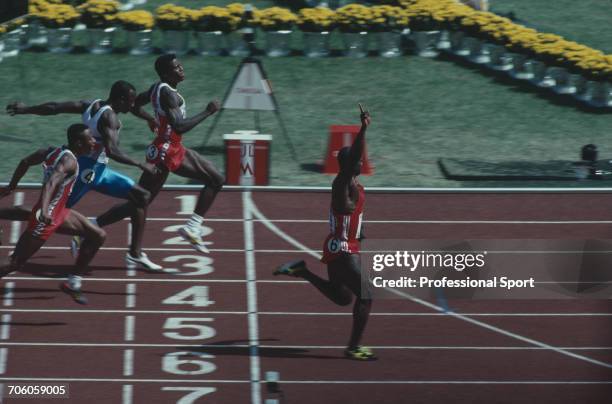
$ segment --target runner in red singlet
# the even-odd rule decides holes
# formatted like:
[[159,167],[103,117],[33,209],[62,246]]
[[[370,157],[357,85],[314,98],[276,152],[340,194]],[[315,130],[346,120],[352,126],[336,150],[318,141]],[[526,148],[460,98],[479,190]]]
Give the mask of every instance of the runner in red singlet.
[[[165,54],[156,59],[155,68],[160,80],[147,91],[137,96],[136,105],[132,112],[137,116],[148,121],[149,125],[156,133],[156,138],[147,148],[147,161],[157,166],[159,170],[157,174],[143,173],[138,184],[152,193],[149,204],[160,191],[170,172],[180,176],[196,180],[205,185],[200,194],[193,213],[185,226],[179,229],[179,233],[195,249],[202,252],[207,251],[202,238],[201,226],[204,216],[214,201],[225,180],[212,163],[193,150],[183,147],[182,137],[204,120],[218,111],[220,107],[218,101],[211,101],[203,111],[190,117],[186,115],[186,102],[177,90],[178,84],[185,79],[183,67],[174,54]],[[141,108],[148,103],[152,104],[155,116],[151,116]]]
[[338,154],[340,170],[332,185],[332,198],[330,212],[330,233],[324,242],[322,262],[327,264],[328,280],[323,279],[309,270],[304,261],[291,262],[283,265],[274,272],[275,275],[286,275],[303,278],[315,286],[318,290],[335,303],[343,306],[351,303],[353,293],[356,298],[353,308],[353,324],[349,342],[345,351],[345,357],[356,360],[376,360],[374,354],[367,348],[359,345],[370,313],[372,301],[370,288],[362,289],[361,270],[359,250],[359,241],[361,237],[362,219],[365,200],[365,192],[363,186],[357,180],[361,168],[365,133],[371,121],[370,114],[360,106],[361,129],[351,147],[342,148]]
[[[42,149],[22,159],[15,171],[8,186],[0,190],[0,199],[12,193],[30,166],[42,164],[44,173],[42,190],[39,200],[31,211],[27,228],[21,236],[11,257],[0,264],[0,277],[21,269],[30,257],[40,249],[54,232],[85,237],[85,241],[81,245],[74,269],[77,274],[85,273],[89,264],[106,238],[105,231],[93,224],[84,215],[65,207],[79,172],[77,157],[88,154],[92,151],[96,143],[87,126],[75,123],[68,128],[68,146]],[[75,301],[84,304],[88,302],[79,290],[66,290],[64,285],[63,290],[71,295]],[[15,208],[1,209],[0,218],[10,218]],[[16,208],[16,215],[20,215],[20,209]]]

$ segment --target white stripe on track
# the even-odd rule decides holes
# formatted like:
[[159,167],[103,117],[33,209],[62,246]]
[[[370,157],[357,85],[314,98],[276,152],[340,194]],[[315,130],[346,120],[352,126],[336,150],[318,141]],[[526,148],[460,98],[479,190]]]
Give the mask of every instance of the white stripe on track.
[[[562,355],[607,368],[612,368],[612,364],[581,355],[517,334],[455,312],[448,312],[443,308],[432,303],[423,300],[408,294],[394,289],[386,289],[390,292],[403,297],[413,302],[429,308],[435,311],[443,313],[447,315],[471,324],[506,336],[533,345],[553,351]],[[266,220],[266,217],[261,213],[252,201],[252,210],[255,217],[259,218],[266,227],[281,238],[315,258],[320,259],[322,255],[313,253],[305,246],[281,230],[274,224]]]
[[0,340],[8,340],[10,337],[10,325],[12,318],[11,314],[2,314],[1,319],[2,324],[0,327]]
[[132,404],[133,400],[133,385],[123,385],[122,394],[122,404]]
[[3,305],[8,307],[13,305],[14,292],[15,282],[9,281],[10,282],[6,282],[4,289]]
[[132,283],[128,283],[126,287],[126,308],[134,308],[136,304],[136,284]]
[[252,220],[253,216],[250,192],[247,191],[242,194],[244,225],[245,263],[246,269],[247,288],[248,324],[249,336],[251,391],[251,404],[261,404],[260,365],[258,347],[259,336],[258,325],[256,278],[255,249],[254,229]]
[[126,349],[124,352],[124,361],[123,376],[133,376],[134,372],[134,350],[132,349]]
[[125,328],[124,337],[125,341],[134,341],[135,327],[135,316],[131,315],[129,315],[125,317]]

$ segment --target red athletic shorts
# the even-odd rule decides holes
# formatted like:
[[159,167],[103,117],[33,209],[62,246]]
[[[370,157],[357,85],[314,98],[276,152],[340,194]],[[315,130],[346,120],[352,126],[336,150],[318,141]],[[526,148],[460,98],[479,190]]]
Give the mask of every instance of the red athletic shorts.
[[30,215],[27,230],[35,237],[46,241],[63,223],[70,213],[70,209],[63,207],[58,207],[53,211],[52,218],[52,224],[48,225],[39,221],[38,218],[38,213],[40,209],[40,203],[37,203]]
[[180,167],[183,161],[186,151],[185,147],[179,142],[173,142],[162,140],[156,140],[146,148],[146,156],[147,162],[156,165],[161,164],[168,168],[169,171],[174,171]]
[[320,261],[326,264],[340,257],[344,254],[357,254],[360,252],[360,248],[359,241],[355,239],[346,241],[336,239],[331,233],[324,242],[323,247],[323,255]]

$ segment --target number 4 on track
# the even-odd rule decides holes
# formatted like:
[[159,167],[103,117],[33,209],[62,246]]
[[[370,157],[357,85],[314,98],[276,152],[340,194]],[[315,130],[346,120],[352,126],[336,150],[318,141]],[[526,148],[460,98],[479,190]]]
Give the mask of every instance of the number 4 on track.
[[209,299],[209,286],[193,286],[163,300],[162,304],[171,304],[178,305],[176,304],[191,305],[197,307],[206,307],[215,303],[215,302]]

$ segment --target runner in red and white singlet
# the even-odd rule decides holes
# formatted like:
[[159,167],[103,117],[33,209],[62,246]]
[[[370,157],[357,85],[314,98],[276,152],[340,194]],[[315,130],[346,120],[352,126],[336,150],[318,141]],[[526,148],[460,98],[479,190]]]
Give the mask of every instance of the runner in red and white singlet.
[[359,253],[365,197],[364,187],[357,180],[361,170],[365,134],[371,120],[370,115],[360,106],[361,129],[351,147],[342,148],[338,153],[338,159],[340,170],[332,185],[332,198],[329,217],[330,225],[330,233],[324,242],[322,262],[327,264],[328,279],[323,279],[309,270],[304,261],[297,261],[284,264],[275,271],[274,275],[286,275],[303,278],[309,282],[331,301],[342,306],[350,304],[354,295],[356,297],[353,309],[353,325],[349,341],[344,353],[348,359],[367,361],[377,359],[370,349],[359,345],[371,310],[372,300],[369,282],[362,282],[360,257]]
[[175,171],[182,164],[186,150],[182,143],[182,135],[174,130],[167,116],[160,103],[160,93],[163,88],[174,93],[179,98],[181,106],[179,107],[182,118],[186,118],[186,104],[184,99],[177,91],[168,84],[163,82],[157,82],[150,91],[150,100],[155,114],[156,128],[157,135],[152,144],[148,146],[146,155],[148,163],[155,164],[162,164],[171,172]]
[[358,194],[357,202],[354,210],[351,214],[346,214],[335,212],[333,206],[330,209],[329,217],[330,233],[324,242],[322,262],[327,263],[339,257],[343,253],[355,254],[360,252],[360,247],[361,229],[363,217],[363,211],[365,203],[365,192],[364,188],[361,184],[357,184]]
[[[50,224],[40,220],[43,194],[42,194],[32,210],[29,220],[27,230],[31,232],[33,236],[42,240],[47,240],[64,221],[71,210],[65,207],[78,174],[78,163],[75,171],[65,177],[56,187],[50,197],[46,214],[51,220]],[[43,164],[43,187],[47,186],[49,180],[62,158],[71,159],[76,162],[76,157],[66,146],[55,148],[50,148]]]
[[[201,191],[193,213],[185,225],[178,230],[180,236],[190,243],[193,248],[204,253],[208,252],[202,237],[202,224],[204,216],[213,203],[225,180],[212,163],[193,150],[183,146],[182,137],[207,118],[217,112],[220,107],[218,101],[209,102],[203,111],[190,117],[186,116],[186,102],[178,92],[177,87],[186,78],[183,67],[174,54],[165,54],[155,60],[155,68],[160,80],[147,91],[140,94],[137,98],[135,107],[132,112],[137,116],[148,121],[150,128],[156,132],[156,138],[148,147],[146,153],[147,161],[156,165],[159,170],[156,174],[143,173],[138,184],[150,192],[152,201],[160,191],[170,172],[197,181],[205,186]],[[150,116],[142,107],[148,103],[152,104],[156,117]]]
[[[13,192],[21,179],[27,172],[29,167],[42,163],[44,171],[43,183],[40,198],[30,213],[22,207],[4,208],[0,210],[0,218],[11,220],[23,220],[24,213],[29,215],[29,223],[16,245],[14,252],[8,260],[0,264],[0,277],[21,269],[29,259],[33,255],[40,249],[54,232],[81,236],[85,239],[81,245],[72,273],[77,276],[86,273],[89,264],[106,238],[104,231],[75,210],[68,209],[66,205],[79,172],[78,157],[91,153],[96,143],[87,126],[83,124],[73,124],[68,129],[68,146],[42,149],[24,158],[16,169],[8,186],[0,190],[0,199]],[[67,293],[78,303],[84,304],[88,301],[82,294],[80,288],[80,277],[76,276],[79,281],[78,287],[69,287],[63,282],[61,286],[63,291]]]

